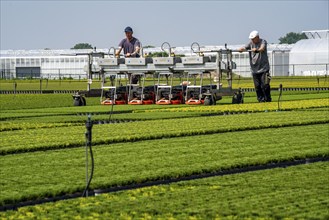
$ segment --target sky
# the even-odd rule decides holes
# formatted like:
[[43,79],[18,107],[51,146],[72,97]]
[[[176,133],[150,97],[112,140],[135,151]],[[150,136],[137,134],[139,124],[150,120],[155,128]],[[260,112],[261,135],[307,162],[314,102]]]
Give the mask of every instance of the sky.
[[33,1],[1,0],[1,35],[0,50],[28,50],[49,48],[54,49],[68,49],[79,43],[88,43],[98,48],[105,48],[116,47],[125,36],[124,31],[125,26],[131,26],[134,31],[134,36],[140,40],[143,46],[151,45],[158,47],[164,42],[169,42],[172,47],[190,46],[194,42],[198,42],[200,46],[215,45],[234,45],[247,43],[249,34],[253,30],[258,30],[261,38],[266,39],[268,43],[279,43],[279,38],[290,32],[300,32],[306,30],[318,30],[329,29],[328,0],[270,1],[263,0],[253,1],[243,0],[219,1],[175,1],[171,0],[163,1],[154,0],[150,1],[96,1],[60,0],[54,1],[46,0]]

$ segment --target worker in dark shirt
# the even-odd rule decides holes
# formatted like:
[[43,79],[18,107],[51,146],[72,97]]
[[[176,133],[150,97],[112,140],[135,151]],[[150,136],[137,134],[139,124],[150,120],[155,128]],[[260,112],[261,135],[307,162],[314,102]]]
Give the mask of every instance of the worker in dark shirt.
[[[116,52],[116,57],[119,57],[120,54],[123,48],[123,51],[126,58],[139,58],[140,56],[139,54],[141,45],[140,41],[137,38],[133,37],[133,32],[132,28],[128,26],[129,27],[126,27],[124,31],[125,31],[126,38],[125,38],[120,42],[118,46],[119,46],[118,50]],[[128,73],[129,81],[133,84],[137,84],[139,80],[140,77],[136,75],[132,75],[131,73]]]
[[239,52],[249,51],[249,56],[251,69],[255,87],[257,98],[259,102],[271,102],[270,85],[270,73],[269,75],[270,67],[267,52],[267,44],[266,40],[260,38],[258,31],[252,31],[249,36],[250,42],[243,47],[239,48]]
[[125,56],[126,57],[140,57],[139,53],[140,51],[141,44],[139,40],[137,38],[133,37],[133,32],[132,28],[128,26],[129,27],[126,27],[124,31],[125,31],[126,38],[122,40],[119,44],[119,47],[116,53],[116,57],[117,55],[118,57],[122,50],[122,48]]

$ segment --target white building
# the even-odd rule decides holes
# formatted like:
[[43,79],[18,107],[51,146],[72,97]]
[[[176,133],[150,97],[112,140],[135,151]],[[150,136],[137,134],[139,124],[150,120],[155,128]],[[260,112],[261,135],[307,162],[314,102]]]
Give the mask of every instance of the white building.
[[62,77],[73,78],[86,78],[86,74],[83,69],[88,62],[88,56],[70,56],[69,54],[80,52],[89,52],[89,50],[78,50],[80,51],[72,50],[2,50],[0,54],[0,65],[1,73],[0,77],[8,79],[15,78],[48,78],[50,79]]

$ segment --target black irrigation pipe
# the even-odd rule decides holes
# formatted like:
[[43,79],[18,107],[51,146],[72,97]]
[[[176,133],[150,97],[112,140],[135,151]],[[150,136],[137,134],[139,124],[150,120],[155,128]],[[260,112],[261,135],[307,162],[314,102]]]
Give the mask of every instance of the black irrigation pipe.
[[[0,121],[4,121],[13,119],[32,118],[44,117],[55,116],[86,116],[90,115],[92,116],[103,115],[107,115],[111,112],[109,111],[105,111],[107,112],[89,112],[91,113],[86,112],[70,113],[57,113],[40,115],[34,115],[20,116],[16,116],[6,117],[0,118]],[[119,111],[115,111],[111,114],[120,114],[133,113],[133,110],[123,110]],[[31,113],[33,113],[32,111]]]
[[[40,128],[45,129],[50,128],[48,129],[55,128],[71,127],[78,126],[83,126],[85,121],[83,120],[79,121],[71,121],[59,122],[64,124],[61,125],[57,125],[53,127],[43,126],[45,127],[32,127],[34,126],[27,128],[0,128],[0,133],[2,132],[23,130],[29,130],[38,129]],[[151,120],[153,119],[112,119],[110,120],[97,120],[93,121],[93,125],[112,124],[124,123],[135,122]]]
[[4,90],[0,90],[0,94],[74,94],[78,92],[77,90],[41,90],[43,91],[37,90]]
[[[0,90],[0,94],[74,94],[78,92],[77,90],[41,90],[43,91],[37,90],[15,90],[17,91],[11,90]],[[288,87],[287,88],[283,88],[282,91],[328,91],[329,89],[329,87],[304,87],[300,88]],[[253,88],[241,88],[242,92],[253,92],[256,90]],[[272,87],[271,89],[272,91],[276,91],[279,89],[277,88]]]
[[[282,91],[329,91],[329,87],[309,87],[297,88],[289,87],[287,88],[282,88]],[[241,91],[244,92],[255,92],[255,89],[253,88],[241,88]],[[278,88],[271,88],[271,91],[277,91],[280,89]]]
[[[171,178],[162,180],[148,181],[143,183],[139,183],[122,186],[115,186],[103,189],[99,189],[91,190],[89,196],[96,196],[100,194],[107,193],[129,190],[147,187],[154,186],[169,184],[184,181],[194,180],[212,177],[231,175],[250,172],[266,170],[277,168],[288,168],[286,167],[301,165],[319,162],[329,162],[329,156],[327,155],[324,157],[318,157],[297,159],[293,160],[294,161],[289,160],[277,162],[270,162],[266,164],[246,166],[244,167],[240,167],[224,170],[220,170],[212,172],[195,174],[176,178]],[[58,196],[53,197],[21,202],[15,204],[11,204],[0,206],[0,211],[15,210],[21,207],[30,206],[52,202],[71,199],[78,198],[82,196],[82,192],[75,192],[75,193]]]

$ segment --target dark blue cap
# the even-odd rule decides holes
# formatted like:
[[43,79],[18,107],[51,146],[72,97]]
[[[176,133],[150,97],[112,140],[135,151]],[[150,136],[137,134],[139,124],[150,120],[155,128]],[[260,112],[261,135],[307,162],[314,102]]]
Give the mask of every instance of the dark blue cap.
[[128,26],[129,27],[126,27],[124,31],[127,32],[133,32],[132,28]]

